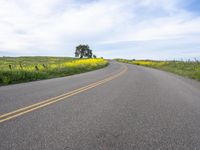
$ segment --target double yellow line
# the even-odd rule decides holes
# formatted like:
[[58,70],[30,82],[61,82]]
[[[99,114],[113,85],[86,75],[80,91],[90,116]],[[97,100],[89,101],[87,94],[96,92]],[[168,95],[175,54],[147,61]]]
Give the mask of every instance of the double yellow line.
[[118,73],[114,75],[112,75],[104,79],[94,83],[88,85],[77,89],[66,93],[49,99],[33,104],[14,111],[9,112],[2,115],[0,115],[0,123],[11,119],[20,116],[29,112],[31,112],[40,108],[42,108],[49,105],[65,99],[72,96],[83,92],[93,88],[99,85],[103,84],[116,78],[122,75],[127,71],[127,66],[126,68],[125,64],[123,70]]

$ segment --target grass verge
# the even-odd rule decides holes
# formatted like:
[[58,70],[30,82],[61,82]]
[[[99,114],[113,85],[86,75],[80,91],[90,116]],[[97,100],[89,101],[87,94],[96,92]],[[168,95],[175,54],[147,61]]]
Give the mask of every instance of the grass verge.
[[196,60],[197,61],[161,61],[143,60],[133,60],[119,59],[115,59],[120,62],[132,64],[144,66],[158,69],[174,73],[178,75],[194,79],[200,81],[200,62]]
[[102,68],[108,65],[108,61],[99,58],[95,59],[78,59],[62,57],[3,57],[1,58],[0,59],[0,85],[5,85],[15,83],[25,82],[37,80],[46,79],[57,77],[61,77],[70,75],[77,74]]

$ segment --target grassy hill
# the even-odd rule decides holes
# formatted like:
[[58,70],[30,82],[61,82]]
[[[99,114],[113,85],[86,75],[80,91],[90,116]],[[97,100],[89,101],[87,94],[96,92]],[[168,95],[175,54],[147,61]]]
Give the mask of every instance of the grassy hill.
[[57,77],[61,77],[80,73],[97,69],[104,67],[108,65],[108,63],[106,60],[98,58],[99,59],[79,59],[68,57],[0,57],[0,84],[3,85],[7,84],[23,82],[32,81],[40,79],[45,79]]
[[196,60],[197,61],[162,61],[144,60],[131,60],[121,59],[117,59],[117,61],[126,63],[138,65],[154,68],[170,72],[183,76],[188,77],[193,79],[198,80],[200,81],[200,62]]

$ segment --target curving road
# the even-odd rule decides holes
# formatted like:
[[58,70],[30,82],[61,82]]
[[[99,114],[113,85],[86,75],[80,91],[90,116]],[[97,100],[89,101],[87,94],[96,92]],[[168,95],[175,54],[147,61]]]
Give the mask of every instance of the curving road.
[[200,83],[195,81],[157,70],[128,64],[121,64],[114,61],[111,61],[109,66],[103,69],[73,76],[33,82],[0,87],[0,150],[83,150],[125,150],[140,149],[144,150],[167,149],[178,149],[183,150],[200,149]]

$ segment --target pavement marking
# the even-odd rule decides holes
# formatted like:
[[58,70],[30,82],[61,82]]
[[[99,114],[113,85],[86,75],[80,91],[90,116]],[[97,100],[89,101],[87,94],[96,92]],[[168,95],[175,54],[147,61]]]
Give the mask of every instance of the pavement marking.
[[52,104],[65,99],[72,96],[83,92],[93,88],[110,81],[124,74],[127,70],[128,69],[127,66],[123,65],[123,70],[118,73],[114,75],[112,75],[104,79],[93,83],[83,87],[77,89],[66,93],[49,99],[33,104],[16,110],[12,111],[8,113],[6,113],[2,115],[0,115],[0,123],[22,115],[44,107]]

